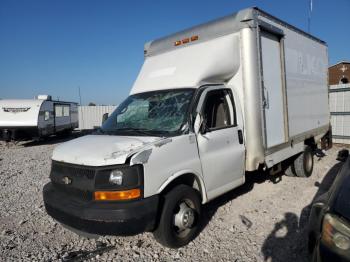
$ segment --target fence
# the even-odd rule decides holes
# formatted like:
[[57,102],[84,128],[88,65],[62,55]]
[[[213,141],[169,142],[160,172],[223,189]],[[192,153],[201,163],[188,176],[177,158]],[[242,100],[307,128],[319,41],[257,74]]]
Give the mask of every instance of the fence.
[[329,91],[331,119],[333,138],[333,143],[339,143],[350,144],[350,84],[340,84],[338,85],[331,85]]
[[78,129],[82,130],[91,129],[101,126],[102,122],[102,118],[103,114],[108,113],[110,114],[115,110],[116,106],[79,106],[78,109],[79,121],[79,125]]

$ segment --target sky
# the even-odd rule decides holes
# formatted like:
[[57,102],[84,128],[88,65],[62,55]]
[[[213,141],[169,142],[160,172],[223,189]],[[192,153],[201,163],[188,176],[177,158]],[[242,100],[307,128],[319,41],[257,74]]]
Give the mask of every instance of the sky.
[[[93,102],[97,104],[118,104],[126,98],[136,78],[144,60],[143,47],[145,42],[218,18],[248,7],[256,6],[307,32],[308,26],[307,20],[310,0],[295,0],[291,1],[273,0],[246,1],[240,0],[131,0],[100,1],[81,0],[30,1],[0,0],[0,98],[31,98],[39,94],[50,94],[55,99],[79,102],[79,86],[81,91],[82,104]],[[328,43],[330,66],[342,60],[350,61],[350,0],[313,0],[313,6],[310,32]]]

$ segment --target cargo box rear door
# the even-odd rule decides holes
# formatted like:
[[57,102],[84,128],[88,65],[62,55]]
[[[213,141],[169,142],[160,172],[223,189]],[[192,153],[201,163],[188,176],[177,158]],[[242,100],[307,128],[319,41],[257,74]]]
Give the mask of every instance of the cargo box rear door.
[[260,37],[261,43],[261,59],[262,65],[264,102],[265,132],[265,144],[267,149],[281,144],[287,142],[286,126],[285,99],[283,70],[282,45],[280,36],[275,35],[265,31],[261,31]]

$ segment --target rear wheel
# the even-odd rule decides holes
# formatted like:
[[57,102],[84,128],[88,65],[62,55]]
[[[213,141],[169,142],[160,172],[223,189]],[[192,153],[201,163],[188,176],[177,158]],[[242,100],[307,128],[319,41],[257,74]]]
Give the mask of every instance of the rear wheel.
[[301,177],[307,177],[311,176],[313,169],[314,162],[313,155],[313,151],[312,151],[311,147],[307,146],[302,154],[298,156],[294,162],[294,169],[296,176]]
[[290,166],[286,169],[285,174],[288,176],[307,177],[311,176],[313,169],[314,161],[313,156],[313,152],[310,146],[306,146],[304,151],[294,159]]
[[178,248],[186,245],[196,237],[199,230],[199,225],[201,214],[201,203],[198,191],[186,185],[178,185],[164,196],[164,203],[158,226],[153,233],[157,241],[163,245],[172,248]]

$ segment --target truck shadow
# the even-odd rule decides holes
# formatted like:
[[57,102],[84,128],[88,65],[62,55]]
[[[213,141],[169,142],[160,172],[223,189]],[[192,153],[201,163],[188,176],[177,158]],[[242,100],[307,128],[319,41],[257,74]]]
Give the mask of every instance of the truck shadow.
[[284,218],[275,224],[274,228],[265,240],[261,249],[261,251],[264,257],[264,261],[269,261],[273,262],[282,261],[284,262],[289,261],[309,261],[307,246],[308,240],[307,232],[308,224],[308,219],[312,204],[317,198],[328,191],[332,184],[337,174],[343,163],[340,162],[334,165],[328,172],[323,179],[321,183],[314,183],[318,190],[310,203],[310,204],[303,208],[300,217],[291,212],[284,213]]
[[[269,181],[272,183],[277,183],[282,180],[283,173],[277,174],[272,176],[268,172],[260,171],[253,171],[255,172],[250,172],[246,174],[246,180],[244,184],[239,187],[228,192],[218,197],[211,201],[207,204],[203,206],[202,215],[202,223],[200,228],[200,232],[205,228],[220,207],[224,205],[238,197],[250,192],[254,187],[255,184],[260,184]],[[243,215],[241,218],[243,223],[245,223],[245,218]],[[250,221],[246,221],[246,223],[250,223]]]

